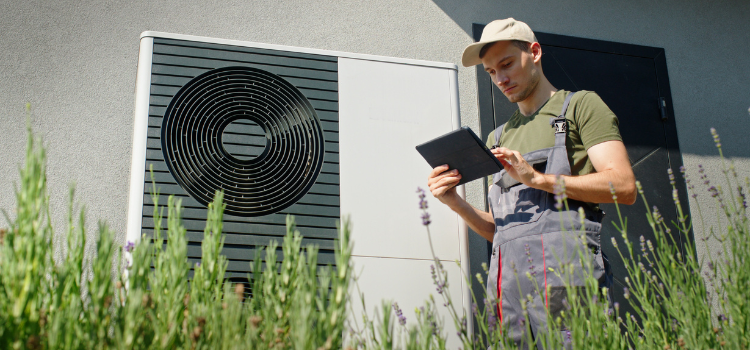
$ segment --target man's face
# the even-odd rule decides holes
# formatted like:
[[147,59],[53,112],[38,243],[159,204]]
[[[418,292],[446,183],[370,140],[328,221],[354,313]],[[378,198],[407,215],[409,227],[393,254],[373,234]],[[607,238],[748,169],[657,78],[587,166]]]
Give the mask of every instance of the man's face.
[[530,52],[522,50],[510,41],[500,41],[491,46],[482,59],[482,62],[486,72],[490,75],[492,81],[512,103],[517,103],[522,101],[529,97],[536,88],[540,80],[541,73],[535,64],[537,60],[536,57],[541,58],[541,51],[536,55],[538,48],[538,44],[534,44]]

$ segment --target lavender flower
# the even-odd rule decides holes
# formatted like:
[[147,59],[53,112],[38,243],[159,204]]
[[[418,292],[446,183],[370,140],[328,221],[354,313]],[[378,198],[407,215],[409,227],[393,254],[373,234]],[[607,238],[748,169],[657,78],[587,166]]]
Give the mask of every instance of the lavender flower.
[[422,219],[422,223],[424,226],[428,226],[431,222],[429,213],[425,212],[424,212],[421,217]]
[[629,299],[630,296],[629,291],[627,287],[624,287],[623,289],[624,297],[625,299]]
[[718,133],[717,133],[715,128],[711,128],[710,130],[717,148],[721,148],[721,145]]
[[419,199],[419,208],[424,210],[425,209],[429,208],[428,207],[427,201],[425,199],[425,191],[420,187],[418,187],[417,191]]
[[425,199],[425,191],[420,187],[418,187],[417,191],[419,199],[420,199],[419,203],[419,207],[423,212],[421,216],[423,226],[428,226],[431,222],[429,213],[426,210],[428,207],[427,201]]
[[492,311],[488,313],[488,332],[491,333],[495,332],[497,325],[497,318],[494,311],[493,313]]
[[398,319],[399,324],[403,326],[406,324],[406,318],[407,317],[403,316],[402,310],[401,310],[396,302],[395,301],[392,305],[393,308],[396,313],[396,315]]
[[663,218],[660,213],[657,207],[655,206],[653,206],[652,214],[655,224],[660,225],[663,220]]
[[743,207],[745,208],[749,207],[747,205],[746,197],[743,191],[743,187],[738,185],[738,189],[739,197],[741,201]]
[[615,202],[617,201],[617,197],[615,189],[613,184],[611,183],[613,182],[609,182],[610,192],[612,196],[613,201]]
[[533,263],[533,258],[531,257],[530,248],[529,244],[525,244],[525,253],[527,256],[527,260],[529,263]]
[[691,184],[691,180],[688,175],[686,171],[686,167],[684,166],[680,166],[680,171],[682,175],[683,179],[685,179],[688,189],[691,190],[695,187]]
[[670,183],[673,187],[675,184],[675,178],[673,172],[671,168],[669,168],[667,170],[669,179],[670,181]]
[[439,278],[438,279],[438,274],[436,270],[434,265],[431,265],[431,273],[433,281],[433,282],[436,286],[436,290],[438,294],[442,294],[446,284],[445,282],[441,282]]
[[125,246],[124,248],[126,251],[126,252],[130,253],[134,250],[135,246],[134,242],[130,241],[128,241]]
[[719,196],[719,190],[714,186],[710,186],[708,189],[708,190],[710,193],[712,198],[715,198]]

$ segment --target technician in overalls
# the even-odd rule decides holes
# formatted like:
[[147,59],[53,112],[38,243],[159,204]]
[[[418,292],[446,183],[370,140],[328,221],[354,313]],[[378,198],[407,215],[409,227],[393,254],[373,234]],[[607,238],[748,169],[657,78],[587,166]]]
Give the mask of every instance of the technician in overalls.
[[[567,283],[573,287],[582,285],[581,273],[584,268],[577,257],[580,251],[592,264],[594,276],[604,281],[605,269],[600,248],[601,212],[596,203],[613,203],[610,185],[614,188],[618,203],[633,204],[636,198],[635,178],[619,132],[617,118],[596,93],[585,91],[571,92],[555,89],[543,74],[541,61],[542,50],[531,29],[524,23],[510,18],[491,22],[485,27],[480,41],[470,45],[463,52],[462,63],[466,67],[482,64],[493,82],[512,103],[517,103],[518,109],[507,123],[490,133],[487,144],[505,169],[492,176],[488,196],[490,212],[477,209],[458,196],[455,187],[462,175],[445,165],[434,168],[427,179],[432,195],[461,216],[473,230],[492,243],[492,255],[487,283],[488,298],[501,301],[494,308],[511,338],[524,348],[527,321],[533,334],[546,331],[546,308],[553,315],[558,314],[567,295],[558,267],[565,263],[575,265],[575,272]],[[556,208],[555,187],[558,177],[563,180],[570,209]],[[522,302],[530,297],[527,317],[523,315]],[[579,239],[582,227],[586,233],[586,245]],[[584,209],[583,228],[578,213],[579,207]]]

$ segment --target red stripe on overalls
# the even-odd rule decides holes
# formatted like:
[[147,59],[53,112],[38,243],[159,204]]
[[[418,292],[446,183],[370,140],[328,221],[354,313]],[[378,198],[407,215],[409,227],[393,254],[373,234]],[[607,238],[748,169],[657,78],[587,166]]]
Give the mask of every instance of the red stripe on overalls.
[[498,300],[496,306],[500,324],[502,324],[502,309],[501,305],[502,301],[502,289],[501,285],[502,277],[502,263],[500,250],[500,246],[497,247],[498,261],[498,269],[497,288],[497,292]]
[[546,259],[543,240],[543,235],[544,234],[540,235],[541,239],[542,256],[543,262],[543,270],[544,268],[543,274],[544,280],[545,300],[545,304],[548,309],[549,307],[548,299],[547,276]]

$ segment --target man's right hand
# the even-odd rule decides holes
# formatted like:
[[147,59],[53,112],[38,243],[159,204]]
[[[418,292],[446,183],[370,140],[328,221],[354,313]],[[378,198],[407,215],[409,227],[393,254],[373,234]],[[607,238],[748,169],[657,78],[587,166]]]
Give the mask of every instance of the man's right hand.
[[428,185],[433,196],[439,200],[463,218],[470,228],[492,243],[495,229],[495,223],[492,215],[488,212],[482,211],[475,208],[458,195],[456,190],[456,186],[462,178],[456,169],[450,169],[446,164],[433,168],[428,178]]
[[458,204],[461,198],[458,195],[455,187],[461,179],[461,176],[456,169],[449,170],[448,165],[441,165],[432,170],[428,178],[428,185],[433,196],[453,209]]

